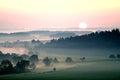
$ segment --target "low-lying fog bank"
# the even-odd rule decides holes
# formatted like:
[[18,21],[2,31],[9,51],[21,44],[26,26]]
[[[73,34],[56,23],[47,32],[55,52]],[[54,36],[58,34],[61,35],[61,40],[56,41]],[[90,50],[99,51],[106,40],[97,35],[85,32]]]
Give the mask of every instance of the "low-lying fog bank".
[[1,47],[0,45],[0,51],[2,51],[4,53],[12,53],[21,54],[19,55],[24,54],[29,54],[27,53],[32,54],[36,54],[42,56],[107,56],[111,54],[119,54],[120,50],[120,49],[116,49],[114,48],[110,49],[108,48],[102,49],[98,48],[94,49],[70,49],[56,48],[41,48],[37,49],[33,48],[28,49],[30,48],[18,47]]

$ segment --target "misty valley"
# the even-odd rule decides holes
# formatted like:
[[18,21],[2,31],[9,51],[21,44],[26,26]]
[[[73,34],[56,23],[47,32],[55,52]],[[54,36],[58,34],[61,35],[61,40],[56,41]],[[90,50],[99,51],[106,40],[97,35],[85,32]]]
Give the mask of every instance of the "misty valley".
[[55,32],[57,31],[50,32],[52,31],[32,31],[28,32],[10,33],[11,34],[5,33],[0,33],[0,79],[3,80],[119,80],[120,78],[120,33],[119,29],[111,29],[113,30],[98,31],[94,32],[88,31],[64,31],[66,32],[61,31]]

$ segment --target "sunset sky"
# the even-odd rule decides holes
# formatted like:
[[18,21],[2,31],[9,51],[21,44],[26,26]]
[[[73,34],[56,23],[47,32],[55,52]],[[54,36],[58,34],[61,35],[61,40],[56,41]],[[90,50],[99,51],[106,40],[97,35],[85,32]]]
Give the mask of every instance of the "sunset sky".
[[106,29],[119,28],[120,26],[120,0],[0,0],[0,32],[9,32],[20,31],[39,30],[64,30],[62,29],[67,30],[77,29],[81,30],[83,29],[79,28],[79,24],[84,22],[87,26],[88,27],[84,30],[93,30]]

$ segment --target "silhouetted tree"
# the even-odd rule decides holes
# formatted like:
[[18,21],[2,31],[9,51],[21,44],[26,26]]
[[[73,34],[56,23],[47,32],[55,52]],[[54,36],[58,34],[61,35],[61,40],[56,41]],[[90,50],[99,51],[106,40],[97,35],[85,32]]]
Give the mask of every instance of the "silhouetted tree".
[[43,60],[43,62],[46,66],[50,66],[51,62],[49,58],[47,57],[46,56]]
[[26,60],[22,60],[16,64],[16,71],[19,72],[26,72],[28,69],[29,64],[30,66],[30,62]]
[[36,41],[34,39],[30,42],[32,43],[36,43]]
[[80,58],[81,61],[84,61],[85,59],[85,57]]
[[[57,40],[54,39],[44,45],[44,47],[48,47],[59,48],[105,48],[103,49],[108,48],[120,48],[120,41],[119,43],[120,39],[120,33],[119,29],[114,29],[111,31],[105,31],[97,32],[93,33],[95,32],[88,34],[79,36],[64,38],[65,39],[59,38],[61,39],[55,39]],[[65,44],[67,45],[62,45]]]
[[12,65],[11,61],[7,60],[3,60],[1,61],[0,70],[0,74],[4,74],[13,73],[14,71],[13,65]]
[[67,57],[65,61],[66,63],[70,63],[73,62],[72,58],[71,57]]
[[25,54],[24,54],[20,56],[24,59],[22,60],[28,60],[29,58],[29,56]]
[[36,40],[34,38],[31,42],[31,43],[36,44],[43,44],[40,40]]
[[24,59],[20,56],[14,56],[13,58],[12,56],[12,60],[14,64],[15,64],[20,61]]
[[53,58],[49,58],[50,61],[53,62]]
[[59,62],[57,58],[55,57],[53,61],[54,63],[58,63]]
[[29,59],[31,63],[35,63],[39,61],[38,56],[39,55],[32,55],[32,57],[31,55]]
[[0,53],[0,60],[4,59],[5,56],[1,50]]
[[11,58],[12,58],[10,54],[11,53],[6,53],[8,54],[4,54],[5,58],[5,59],[12,60]]
[[19,55],[15,53],[12,53],[11,55],[12,57],[17,56]]
[[112,54],[108,57],[113,59],[117,57],[113,54]]
[[120,54],[117,54],[117,58],[120,58]]

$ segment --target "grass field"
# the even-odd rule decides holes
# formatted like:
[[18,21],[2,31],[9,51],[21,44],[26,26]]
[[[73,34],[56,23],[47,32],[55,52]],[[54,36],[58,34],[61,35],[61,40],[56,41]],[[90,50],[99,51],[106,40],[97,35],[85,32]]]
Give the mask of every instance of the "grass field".
[[[4,75],[0,75],[0,80],[120,80],[120,61],[118,60],[111,60],[103,58],[103,59],[98,58],[100,59],[93,58],[95,59],[90,58],[84,62],[78,62],[77,60],[79,59],[75,58],[77,59],[73,59],[77,61],[75,62],[77,63],[68,64],[61,62],[58,64],[53,64],[52,66],[48,67],[42,67],[42,66],[31,72],[27,73],[16,74]],[[52,70],[54,66],[55,67],[57,68],[57,71],[53,72]]]

